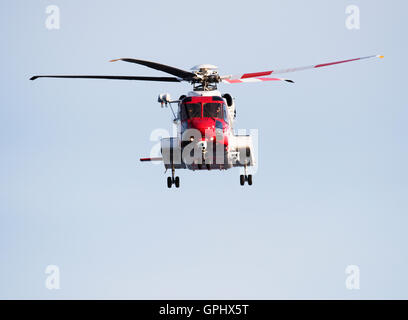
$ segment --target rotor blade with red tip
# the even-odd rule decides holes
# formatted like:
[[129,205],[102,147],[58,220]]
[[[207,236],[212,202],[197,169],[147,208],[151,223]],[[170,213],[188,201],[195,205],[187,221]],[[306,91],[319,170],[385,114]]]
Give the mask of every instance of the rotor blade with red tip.
[[258,78],[250,78],[232,79],[223,79],[222,82],[225,83],[233,84],[234,83],[243,83],[254,82],[273,81],[283,81],[287,82],[294,83],[294,81],[288,79],[278,78],[265,78],[262,77]]
[[323,67],[355,61],[372,58],[383,58],[383,56],[381,55],[373,55],[371,56],[363,57],[345,60],[326,63],[320,64],[301,67],[291,68],[285,69],[281,69],[266,71],[251,73],[247,73],[240,75],[234,75],[220,77],[224,80],[227,79],[235,80],[233,79],[244,79],[258,77],[267,76],[273,74],[279,74],[300,71],[318,68]]

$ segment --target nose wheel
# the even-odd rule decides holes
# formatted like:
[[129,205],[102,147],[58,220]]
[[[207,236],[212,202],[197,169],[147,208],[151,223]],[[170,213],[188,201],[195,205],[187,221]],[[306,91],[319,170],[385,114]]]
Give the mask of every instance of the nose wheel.
[[167,184],[168,188],[171,188],[173,184],[177,187],[175,188],[179,188],[180,184],[180,179],[177,175],[176,177],[174,176],[175,172],[175,170],[176,169],[172,168],[172,176],[167,178]]

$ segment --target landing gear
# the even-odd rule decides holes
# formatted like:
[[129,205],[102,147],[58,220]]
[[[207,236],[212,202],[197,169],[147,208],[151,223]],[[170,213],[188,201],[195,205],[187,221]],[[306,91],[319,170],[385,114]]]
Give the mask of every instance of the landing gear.
[[252,185],[252,175],[248,175],[247,178],[248,185]]
[[248,183],[248,185],[252,185],[252,175],[240,175],[240,184],[242,187],[245,183],[246,180]]
[[247,175],[247,169],[245,165],[245,175],[240,175],[240,184],[242,187],[245,183],[246,180],[248,183],[248,185],[252,185],[252,176],[251,174]]
[[167,187],[170,188],[171,188],[173,184],[177,187],[175,188],[179,188],[180,184],[180,179],[177,175],[176,177],[174,176],[175,172],[175,170],[176,169],[172,168],[172,177],[168,177],[167,180]]

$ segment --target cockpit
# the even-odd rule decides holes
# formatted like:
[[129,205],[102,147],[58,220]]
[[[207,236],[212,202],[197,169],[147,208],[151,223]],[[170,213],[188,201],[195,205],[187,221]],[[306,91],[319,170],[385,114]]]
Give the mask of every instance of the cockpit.
[[221,119],[228,123],[227,109],[225,103],[219,102],[206,102],[202,103],[182,103],[180,107],[181,120],[187,120],[195,118],[208,118]]
[[201,103],[184,103],[182,104],[181,105],[181,120],[186,120],[194,118],[201,118],[202,111],[201,108]]

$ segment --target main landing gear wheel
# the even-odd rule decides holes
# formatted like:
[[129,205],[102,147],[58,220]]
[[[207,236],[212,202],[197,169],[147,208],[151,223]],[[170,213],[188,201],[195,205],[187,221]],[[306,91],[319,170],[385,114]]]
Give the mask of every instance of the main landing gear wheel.
[[252,185],[252,176],[251,174],[247,175],[246,174],[244,175],[240,175],[240,184],[242,187],[245,183],[246,180],[248,183],[248,185]]
[[171,188],[173,184],[174,184],[176,188],[179,188],[180,186],[180,179],[177,175],[173,180],[172,177],[168,177],[167,180],[167,187],[170,188]]
[[180,178],[178,176],[174,177],[175,171],[174,167],[173,169],[172,167],[172,176],[167,178],[167,184],[168,188],[171,188],[173,184],[177,187],[175,188],[179,188],[180,184]]

